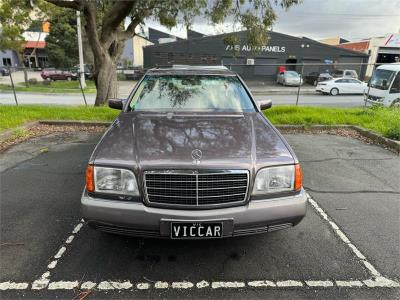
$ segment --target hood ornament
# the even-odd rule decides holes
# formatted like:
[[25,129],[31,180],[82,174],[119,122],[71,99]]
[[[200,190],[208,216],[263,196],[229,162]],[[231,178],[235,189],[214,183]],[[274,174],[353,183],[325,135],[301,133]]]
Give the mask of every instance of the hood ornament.
[[201,161],[200,161],[202,157],[202,151],[198,149],[194,149],[191,153],[191,154],[193,161],[192,163],[197,165],[200,164]]

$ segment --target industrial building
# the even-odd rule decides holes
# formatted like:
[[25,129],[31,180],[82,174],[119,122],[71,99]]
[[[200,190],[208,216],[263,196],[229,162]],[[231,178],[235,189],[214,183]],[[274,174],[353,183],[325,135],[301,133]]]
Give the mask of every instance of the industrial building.
[[[353,64],[367,63],[368,59],[368,54],[340,48],[321,43],[305,37],[296,37],[272,31],[268,32],[269,41],[266,45],[254,49],[246,42],[246,31],[237,32],[239,42],[234,45],[227,45],[224,41],[227,34],[190,38],[183,40],[144,47],[144,67],[149,68],[157,66],[166,66],[176,64],[207,65],[225,65],[230,67],[244,78],[251,79],[275,77],[279,69],[279,65],[292,64],[287,66],[287,69],[297,70],[300,74],[302,68],[301,64],[305,64],[303,71],[303,76],[313,72],[323,72],[337,68],[342,69],[355,69],[362,79],[366,70],[366,66]],[[345,64],[338,67],[338,63]]]

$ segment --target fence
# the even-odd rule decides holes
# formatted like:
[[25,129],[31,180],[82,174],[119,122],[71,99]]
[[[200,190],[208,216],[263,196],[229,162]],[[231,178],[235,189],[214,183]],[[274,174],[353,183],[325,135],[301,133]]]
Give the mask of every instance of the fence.
[[[289,64],[278,64],[230,64],[226,66],[240,75],[244,80],[256,98],[267,97],[275,98],[277,104],[307,104],[307,99],[301,96],[306,95],[309,99],[321,94],[316,92],[316,84],[320,81],[335,77],[343,77],[364,80],[368,80],[377,65],[365,63],[333,63],[325,64],[319,63]],[[26,92],[50,93],[59,96],[50,104],[93,104],[96,90],[91,71],[85,69],[86,87],[83,87],[76,68],[70,69],[47,69],[36,71],[31,71],[26,69],[12,68],[9,73],[0,77],[0,92],[9,92],[9,98],[12,94],[15,104],[28,103]],[[127,97],[134,86],[134,82],[142,77],[145,71],[139,68],[118,68],[116,72],[119,89],[119,96]],[[363,105],[359,96],[356,105]],[[340,102],[340,98],[336,100],[329,100]],[[360,94],[367,92],[363,90]]]

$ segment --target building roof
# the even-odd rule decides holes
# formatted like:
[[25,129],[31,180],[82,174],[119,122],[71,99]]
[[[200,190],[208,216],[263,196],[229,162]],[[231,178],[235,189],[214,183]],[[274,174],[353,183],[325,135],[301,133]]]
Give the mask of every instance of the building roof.
[[[267,33],[273,42],[274,38],[279,41],[280,40],[296,41],[304,43],[317,45],[323,48],[340,50],[345,53],[342,53],[351,56],[366,57],[369,55],[367,54],[347,49],[339,48],[336,44],[336,46],[329,45],[312,39],[301,37],[297,37],[277,32],[273,31],[268,31]],[[186,40],[186,39],[168,43],[162,44],[156,44],[145,47],[145,49],[162,49],[164,48],[169,49],[178,45],[188,43],[205,42],[203,41],[216,39],[219,40],[223,40],[225,36],[232,33],[224,33],[222,34],[209,36],[190,39]],[[240,38],[245,38],[246,30],[235,32]]]
[[46,42],[42,41],[28,41],[22,46],[25,48],[35,48],[44,49],[46,45]]
[[148,30],[148,38],[151,42],[155,44],[159,44],[160,39],[167,39],[169,38],[177,40],[182,40],[182,39],[178,37],[162,31],[157,30],[153,28],[149,27]]
[[204,37],[208,35],[205,35],[205,34],[189,29],[187,31],[187,39],[198,38]]
[[337,47],[350,50],[364,53],[368,52],[369,44],[369,40],[364,40],[366,41],[350,42],[337,45]]
[[170,67],[160,67],[149,69],[146,74],[151,75],[210,75],[231,76],[236,74],[224,66],[201,66],[195,65],[197,66],[185,65],[174,65]]

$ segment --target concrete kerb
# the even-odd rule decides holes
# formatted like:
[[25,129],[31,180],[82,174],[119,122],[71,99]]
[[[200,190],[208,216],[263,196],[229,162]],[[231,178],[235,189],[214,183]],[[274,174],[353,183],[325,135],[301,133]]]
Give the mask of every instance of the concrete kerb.
[[27,130],[39,124],[39,122],[37,121],[33,121],[24,124],[16,128],[12,129],[8,129],[3,132],[0,133],[0,142],[11,138],[12,137],[13,137],[15,130],[21,129],[22,130]]
[[[283,131],[288,130],[301,130],[313,132],[314,131],[337,129],[344,129],[353,130],[357,132],[361,135],[365,137],[378,144],[384,145],[400,155],[400,141],[396,141],[382,136],[376,133],[361,127],[353,125],[313,125],[309,126],[303,125],[275,125],[278,129]],[[66,120],[41,120],[27,123],[17,128],[25,129],[26,130],[39,124],[47,125],[64,126],[109,126],[112,122],[94,121]],[[13,130],[10,129],[0,134],[0,142],[1,142],[12,137],[15,129]]]
[[361,135],[369,139],[375,143],[383,145],[389,148],[400,155],[400,141],[393,140],[385,137],[367,129],[358,126],[352,125],[313,125],[309,126],[303,125],[276,125],[276,128],[283,131],[286,130],[301,130],[313,132],[314,131],[328,130],[337,129],[342,129],[353,130],[357,132]]

